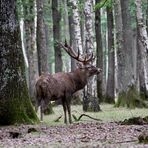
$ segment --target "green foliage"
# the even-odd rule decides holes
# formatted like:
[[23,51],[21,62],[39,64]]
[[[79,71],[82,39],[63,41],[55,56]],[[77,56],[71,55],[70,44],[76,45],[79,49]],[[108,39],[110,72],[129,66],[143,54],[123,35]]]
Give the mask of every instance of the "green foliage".
[[29,21],[33,19],[34,19],[35,15],[35,9],[31,9],[33,8],[35,3],[34,4],[34,0],[17,0],[17,12],[19,19],[22,18],[25,20]]
[[136,11],[135,0],[130,0],[129,11],[130,11],[131,21],[131,25],[132,29],[136,29],[136,23],[137,25],[136,18]]
[[47,1],[49,0],[45,0],[44,3],[43,12],[44,10],[43,14],[44,12],[44,18],[45,24],[47,24],[51,29],[52,25],[52,12],[51,3]]
[[78,8],[80,13],[81,13],[85,10],[84,9],[85,0],[78,0]]
[[112,5],[112,0],[101,0],[101,2],[97,3],[94,8],[94,10],[103,8],[104,7],[110,7],[111,9]]

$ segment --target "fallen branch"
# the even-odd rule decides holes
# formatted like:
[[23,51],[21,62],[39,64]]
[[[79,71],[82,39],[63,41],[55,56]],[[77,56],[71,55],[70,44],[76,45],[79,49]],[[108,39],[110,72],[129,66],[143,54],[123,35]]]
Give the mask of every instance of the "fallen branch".
[[131,140],[121,141],[116,142],[116,144],[124,143],[128,143],[137,142],[137,140],[133,140],[135,139]]
[[80,119],[84,116],[85,116],[91,119],[98,121],[102,121],[103,120],[92,117],[89,115],[85,114],[81,114],[78,119],[73,113],[72,115],[73,117],[76,122],[79,121],[80,121]]
[[59,122],[59,121],[62,117],[62,115],[60,116],[56,119],[55,118],[54,122]]

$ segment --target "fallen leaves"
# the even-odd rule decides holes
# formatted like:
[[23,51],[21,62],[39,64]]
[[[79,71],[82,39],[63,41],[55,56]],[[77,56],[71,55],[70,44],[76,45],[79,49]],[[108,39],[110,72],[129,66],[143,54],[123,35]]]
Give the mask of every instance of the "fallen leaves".
[[142,125],[122,125],[118,123],[112,122],[108,123],[92,122],[88,122],[86,123],[75,123],[68,126],[48,126],[43,124],[41,125],[23,125],[19,126],[3,127],[0,128],[0,147],[24,147],[28,146],[33,147],[67,147],[102,147],[100,148],[107,147],[117,147],[117,145],[125,147],[131,146],[135,147],[140,145],[141,148],[146,146],[142,144],[138,144],[138,141],[142,142],[143,141],[148,137],[144,136],[138,136],[144,133],[148,134],[148,124]]

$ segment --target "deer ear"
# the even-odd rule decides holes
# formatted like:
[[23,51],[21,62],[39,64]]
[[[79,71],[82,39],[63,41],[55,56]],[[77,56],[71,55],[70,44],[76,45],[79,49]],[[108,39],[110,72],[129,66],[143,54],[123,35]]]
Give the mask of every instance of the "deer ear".
[[81,69],[83,68],[83,64],[81,63],[77,63],[77,67]]

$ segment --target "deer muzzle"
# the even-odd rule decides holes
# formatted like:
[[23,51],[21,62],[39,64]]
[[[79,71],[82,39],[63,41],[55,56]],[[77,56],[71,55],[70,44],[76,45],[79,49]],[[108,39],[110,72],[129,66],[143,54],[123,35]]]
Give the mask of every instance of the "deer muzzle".
[[102,69],[98,68],[97,70],[97,74],[100,74],[102,71]]

